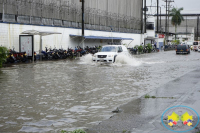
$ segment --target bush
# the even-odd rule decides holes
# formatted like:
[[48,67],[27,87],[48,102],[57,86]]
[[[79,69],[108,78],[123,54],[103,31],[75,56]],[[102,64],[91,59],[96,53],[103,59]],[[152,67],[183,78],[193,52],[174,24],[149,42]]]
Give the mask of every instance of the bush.
[[1,68],[3,63],[6,62],[7,57],[8,49],[5,47],[0,46],[0,68]]
[[172,43],[176,45],[180,44],[180,40],[173,40]]
[[137,49],[138,47],[138,45],[134,46],[134,49]]
[[148,53],[150,53],[152,49],[152,44],[148,43],[146,47],[148,51]]
[[143,51],[143,46],[141,45],[139,46],[138,47],[138,51],[141,52]]

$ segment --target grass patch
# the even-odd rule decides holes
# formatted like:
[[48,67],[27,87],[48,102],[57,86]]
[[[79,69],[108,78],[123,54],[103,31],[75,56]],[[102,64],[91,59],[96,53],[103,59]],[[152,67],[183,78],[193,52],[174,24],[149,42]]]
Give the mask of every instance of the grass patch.
[[81,129],[77,129],[73,131],[70,131],[62,130],[61,133],[88,133]]
[[147,94],[146,93],[145,98],[149,98],[151,97]]
[[157,98],[155,96],[151,96],[147,94],[146,93],[145,98]]
[[176,99],[173,97],[157,97],[157,98],[170,99]]
[[151,96],[147,94],[146,93],[145,98],[153,98],[153,99],[157,98],[168,99],[176,99],[173,97],[161,97]]
[[123,130],[122,133],[126,133],[126,130]]

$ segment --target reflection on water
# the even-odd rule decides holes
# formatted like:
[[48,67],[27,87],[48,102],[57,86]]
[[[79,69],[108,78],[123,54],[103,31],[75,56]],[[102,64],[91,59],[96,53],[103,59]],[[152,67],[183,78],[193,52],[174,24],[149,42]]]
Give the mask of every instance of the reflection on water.
[[120,57],[117,63],[112,65],[102,65],[91,61],[91,54],[73,61],[67,60],[38,62],[34,64],[23,64],[15,65],[11,67],[3,68],[0,71],[0,131],[5,132],[15,132],[19,131],[24,132],[39,132],[58,131],[63,129],[68,130],[72,130],[78,128],[83,128],[97,124],[101,121],[108,118],[112,115],[112,111],[118,106],[126,103],[132,99],[139,97],[163,84],[180,76],[194,69],[199,67],[198,58],[197,53],[191,51],[191,55],[176,56],[173,51],[169,52],[164,52],[140,55],[135,56],[135,58],[131,57],[124,62],[120,61],[125,57]]

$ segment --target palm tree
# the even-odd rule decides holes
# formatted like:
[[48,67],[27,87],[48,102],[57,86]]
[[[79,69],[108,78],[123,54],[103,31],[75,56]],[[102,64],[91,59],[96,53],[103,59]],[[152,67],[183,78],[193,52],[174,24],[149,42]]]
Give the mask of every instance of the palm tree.
[[170,16],[172,16],[171,23],[174,27],[175,25],[175,39],[176,41],[176,37],[177,25],[180,25],[183,20],[184,22],[184,19],[180,12],[184,9],[182,7],[180,8],[174,8],[171,10],[170,11]]

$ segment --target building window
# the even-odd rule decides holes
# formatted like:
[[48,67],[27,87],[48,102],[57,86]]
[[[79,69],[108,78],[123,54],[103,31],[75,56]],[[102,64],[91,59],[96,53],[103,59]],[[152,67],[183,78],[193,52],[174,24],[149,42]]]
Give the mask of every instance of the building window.
[[146,27],[147,30],[154,30],[154,23],[150,22],[147,22]]

